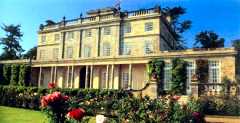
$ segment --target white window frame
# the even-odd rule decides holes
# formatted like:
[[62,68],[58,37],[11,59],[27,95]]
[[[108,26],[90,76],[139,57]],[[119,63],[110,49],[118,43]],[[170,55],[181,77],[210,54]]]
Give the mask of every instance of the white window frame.
[[59,55],[58,57],[59,53],[59,48],[53,48],[53,59],[58,59]]
[[84,54],[83,54],[85,58],[91,57],[91,47],[87,46],[85,46],[84,49]]
[[86,31],[85,29],[85,36],[88,37],[92,37],[92,30],[91,29],[87,29]]
[[73,47],[67,47],[67,48],[66,52],[67,50],[66,56],[67,54],[66,58],[73,58]]
[[172,79],[172,64],[170,63],[166,63],[164,67],[164,85],[163,83],[164,87],[164,90],[170,90],[171,89]]
[[[208,82],[211,84],[217,84],[221,83],[221,64],[220,60],[208,60],[209,70],[209,78]],[[209,85],[209,90],[212,91],[218,91],[218,93],[221,89],[221,86],[219,85]]]
[[151,42],[149,41],[145,41],[144,46],[144,54],[147,55],[145,54],[149,54],[153,53],[153,46]]
[[111,27],[104,27],[103,29],[104,35],[111,35]]
[[46,41],[46,37],[47,39],[46,35],[42,35],[41,38],[41,43],[45,43]]
[[129,85],[129,73],[127,72],[122,72],[121,79],[121,83],[122,89],[128,89]]
[[107,84],[106,79],[107,81],[106,77],[106,73],[107,75],[106,71],[104,72],[102,72],[101,75],[101,89],[106,89],[107,88]]
[[46,55],[45,51],[46,52],[45,50],[40,50],[39,57],[39,59],[43,60],[47,57],[44,55]]
[[74,31],[67,32],[67,36],[66,34],[67,40],[71,40],[74,39]]
[[189,95],[191,92],[191,87],[192,77],[195,73],[196,75],[196,64],[195,60],[191,60],[193,61],[187,61],[187,74],[186,89],[186,90]]
[[152,31],[153,29],[153,22],[146,22],[144,28],[145,32]]
[[103,46],[103,54],[102,52],[103,56],[110,56],[111,54],[111,48],[110,43],[104,43]]
[[124,33],[131,33],[132,29],[131,31],[131,23],[125,23],[124,26]]
[[55,34],[54,37],[54,41],[57,42],[60,40],[60,34]]
[[121,42],[121,51],[122,53],[120,54],[125,55],[131,55],[131,45],[128,43]]

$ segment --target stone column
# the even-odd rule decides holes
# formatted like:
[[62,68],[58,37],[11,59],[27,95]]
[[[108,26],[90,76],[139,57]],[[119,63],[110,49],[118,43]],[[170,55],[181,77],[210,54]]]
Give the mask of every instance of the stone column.
[[93,88],[93,65],[91,65],[90,68],[90,87],[88,88]]
[[42,67],[41,66],[39,70],[39,74],[38,78],[39,76],[38,81],[38,87],[41,87],[41,79],[42,71]]
[[75,87],[74,86],[73,82],[74,84],[74,66],[72,64],[71,75],[71,88]]
[[115,88],[114,87],[114,64],[112,64],[111,73],[111,89]]
[[128,84],[131,89],[132,87],[132,64],[129,64],[129,71],[128,72],[129,76],[129,80]]
[[108,77],[109,73],[108,75],[109,71],[109,65],[107,65],[106,68],[106,84],[107,86],[106,87],[108,90],[109,86],[109,82],[108,78],[110,77]]
[[57,83],[56,78],[57,80],[56,76],[57,78],[57,66],[55,66],[54,69],[54,83],[56,84]]
[[88,66],[87,64],[86,68],[85,81],[85,88],[88,88]]
[[50,74],[51,78],[50,77],[50,82],[53,82],[53,66],[51,66],[51,70]]
[[199,82],[196,75],[194,74],[191,79],[191,87],[192,95],[194,98],[198,98],[200,95],[200,93],[199,90],[200,92],[199,87]]
[[69,86],[69,66],[67,66],[67,80],[66,83],[68,89]]

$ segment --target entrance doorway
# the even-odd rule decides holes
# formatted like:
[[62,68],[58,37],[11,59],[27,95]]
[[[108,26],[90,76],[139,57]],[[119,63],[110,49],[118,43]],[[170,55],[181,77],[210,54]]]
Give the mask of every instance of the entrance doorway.
[[86,67],[84,67],[86,66],[82,67],[79,74],[80,74],[79,87],[81,88],[85,88],[85,84],[86,72]]

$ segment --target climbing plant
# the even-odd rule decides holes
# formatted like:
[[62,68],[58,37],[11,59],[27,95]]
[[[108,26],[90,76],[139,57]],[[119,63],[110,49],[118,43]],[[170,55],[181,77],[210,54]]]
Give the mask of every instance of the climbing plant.
[[11,67],[11,75],[10,84],[13,85],[17,85],[18,83],[18,75],[19,71],[18,73],[19,69],[19,65],[15,64],[14,63]]
[[21,66],[20,64],[19,73],[19,78],[18,85],[23,86],[28,86],[29,84],[30,74],[30,70],[31,70],[30,66],[22,64]]
[[3,64],[0,64],[0,85],[3,84],[4,84],[3,77]]
[[8,64],[4,64],[3,67],[3,83],[4,85],[8,85],[10,82],[11,70],[11,66]]
[[196,62],[196,73],[198,82],[200,83],[199,88],[199,93],[202,94],[204,93],[205,87],[204,88],[203,84],[208,82],[208,71],[209,69],[208,64],[208,60],[206,59],[197,59]]
[[161,59],[154,59],[150,61],[147,66],[147,70],[149,77],[152,81],[154,78],[157,82],[158,90],[157,89],[158,93],[159,94],[163,92],[163,80],[164,76],[163,73],[164,69],[163,71],[164,67],[164,61]]
[[176,58],[172,60],[172,82],[171,89],[170,91],[174,94],[185,94],[186,92],[186,88],[187,72],[186,68],[187,66],[187,62],[179,58]]

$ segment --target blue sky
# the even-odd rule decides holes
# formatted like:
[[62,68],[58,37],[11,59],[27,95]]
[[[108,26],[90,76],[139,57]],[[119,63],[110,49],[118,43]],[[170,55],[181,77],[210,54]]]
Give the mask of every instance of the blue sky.
[[[212,30],[218,33],[222,37],[226,39],[225,44],[227,47],[231,46],[231,40],[235,39],[240,38],[240,0],[122,0],[121,5],[122,10],[133,10],[143,8],[149,8],[154,6],[158,4],[163,7],[170,6],[170,7],[177,6],[181,6],[187,8],[187,13],[180,19],[190,19],[193,23],[191,29],[184,34],[184,38],[186,41],[188,47],[191,47],[194,42],[194,38],[197,33],[204,30]],[[45,22],[45,20],[50,19],[57,21],[61,20],[64,15],[68,19],[73,19],[79,17],[80,13],[85,14],[86,11],[92,9],[113,6],[116,2],[116,0],[0,0],[0,25],[5,24],[21,24],[22,26],[21,30],[24,34],[21,44],[26,51],[37,44],[37,31],[40,24]],[[4,32],[0,30],[0,37],[4,36]],[[2,51],[0,48],[0,54]]]

